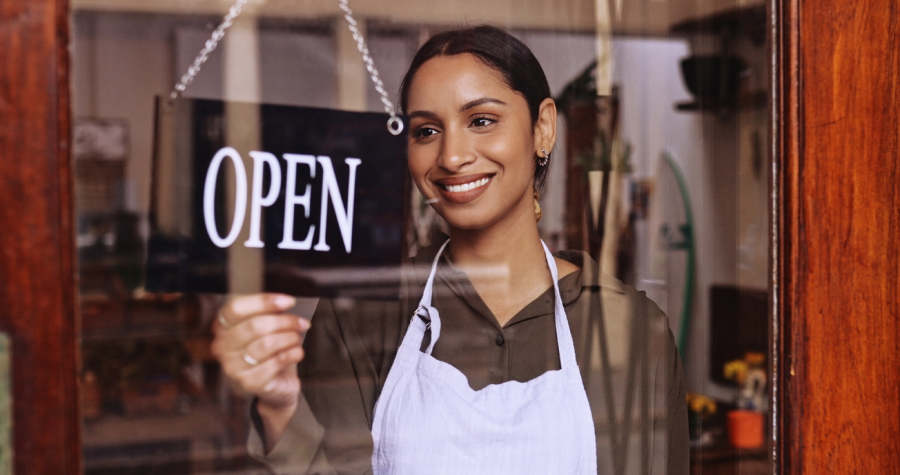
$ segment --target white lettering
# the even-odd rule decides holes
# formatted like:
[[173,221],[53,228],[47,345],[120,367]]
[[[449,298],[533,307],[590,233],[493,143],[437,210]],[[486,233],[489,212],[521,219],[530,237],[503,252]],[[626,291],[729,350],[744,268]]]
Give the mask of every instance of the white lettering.
[[[204,187],[203,207],[204,219],[207,232],[214,244],[221,248],[229,247],[237,238],[242,226],[246,210],[247,194],[247,181],[246,172],[240,155],[233,147],[224,147],[217,152],[209,166],[206,177]],[[224,239],[218,233],[215,218],[215,197],[218,174],[221,164],[226,157],[231,159],[235,172],[235,205],[234,218],[230,231]]]
[[294,207],[300,205],[304,207],[305,217],[309,219],[311,200],[311,185],[307,184],[304,194],[300,196],[296,195],[296,183],[297,165],[301,163],[306,164],[310,170],[310,177],[315,179],[315,157],[311,155],[293,154],[283,154],[284,158],[288,162],[285,198],[285,211],[283,240],[277,245],[280,249],[309,250],[311,247],[315,226],[311,224],[309,232],[303,241],[297,241],[293,240],[294,220]]
[[[264,248],[264,243],[260,237],[260,223],[262,207],[267,207],[274,204],[280,192],[281,182],[281,169],[278,159],[272,154],[268,152],[251,151],[250,155],[254,160],[254,171],[251,192],[250,210],[251,214],[249,239],[243,244],[247,247],[256,248]],[[264,165],[268,165],[272,175],[268,192],[265,197],[262,196]]]
[[346,158],[345,162],[350,168],[348,186],[347,206],[345,208],[334,172],[330,158],[326,156],[319,156],[317,161],[321,164],[323,171],[323,184],[319,239],[314,248],[317,251],[330,251],[330,246],[325,242],[328,202],[330,197],[334,208],[346,252],[351,253],[354,203],[355,197],[355,184],[356,170],[362,161],[357,158]]
[[[346,252],[351,253],[352,246],[356,172],[361,160],[357,158],[347,158],[343,161],[349,168],[349,174],[346,204],[341,194],[330,157],[299,154],[283,154],[287,164],[287,175],[285,183],[285,207],[283,240],[277,246],[282,249],[330,251],[331,247],[326,242],[329,200],[332,204]],[[247,175],[240,155],[233,147],[224,147],[215,154],[208,168],[204,185],[203,208],[205,226],[212,242],[220,248],[228,247],[236,241],[242,227],[247,207]],[[250,234],[244,245],[251,248],[264,248],[264,243],[261,239],[261,220],[262,208],[272,206],[277,200],[280,193],[282,173],[278,159],[270,152],[253,151],[249,152],[255,163],[250,205]],[[295,207],[302,206],[306,218],[310,218],[312,185],[307,183],[303,195],[296,194],[298,164],[304,164],[308,167],[311,179],[316,178],[316,161],[322,166],[322,199],[318,242],[312,247],[316,226],[311,224],[303,241],[294,240]],[[227,236],[221,237],[218,232],[215,213],[215,201],[218,176],[222,163],[227,157],[232,161],[235,173],[235,191],[234,218]],[[271,173],[271,180],[267,191],[263,197],[263,176],[267,165]]]

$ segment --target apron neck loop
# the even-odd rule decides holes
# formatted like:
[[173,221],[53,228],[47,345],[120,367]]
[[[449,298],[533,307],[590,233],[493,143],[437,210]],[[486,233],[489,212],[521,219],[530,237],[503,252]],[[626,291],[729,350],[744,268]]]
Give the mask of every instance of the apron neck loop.
[[426,283],[423,295],[420,301],[420,307],[431,307],[433,292],[433,284],[436,273],[436,270],[442,253],[449,243],[449,238],[439,249],[433,261],[428,279]]
[[558,286],[558,271],[554,257],[544,242],[541,242],[551,274],[554,292],[555,314],[555,322],[560,360],[562,368],[577,367],[576,357],[574,347],[574,342],[568,322],[567,316]]
[[[431,356],[434,346],[440,337],[441,329],[441,321],[437,309],[432,306],[433,289],[433,285],[437,267],[441,256],[449,242],[449,238],[439,249],[434,259],[428,280],[427,280],[423,295],[416,313],[413,317],[415,319],[423,318],[428,320],[423,330],[430,329],[431,333],[430,343],[426,349],[425,353]],[[415,324],[420,322],[412,322]]]
[[[574,348],[574,341],[569,327],[568,321],[558,286],[558,272],[554,257],[550,252],[545,243],[541,241],[547,264],[551,273],[554,292],[555,312],[555,322],[560,359],[562,368],[577,367],[577,363]],[[434,346],[440,337],[441,327],[441,320],[437,309],[432,306],[433,286],[440,257],[449,243],[449,238],[440,248],[435,256],[422,298],[413,319],[425,319],[429,323],[413,322],[414,325],[421,324],[423,334],[425,329],[431,329],[431,339],[425,353],[431,356]]]

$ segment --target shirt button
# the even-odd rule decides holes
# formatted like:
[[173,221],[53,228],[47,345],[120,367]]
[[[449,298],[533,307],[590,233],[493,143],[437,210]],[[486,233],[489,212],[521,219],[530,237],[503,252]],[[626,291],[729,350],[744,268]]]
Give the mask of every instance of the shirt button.
[[505,341],[504,337],[502,333],[498,333],[496,338],[495,342],[497,346],[503,346],[503,345]]

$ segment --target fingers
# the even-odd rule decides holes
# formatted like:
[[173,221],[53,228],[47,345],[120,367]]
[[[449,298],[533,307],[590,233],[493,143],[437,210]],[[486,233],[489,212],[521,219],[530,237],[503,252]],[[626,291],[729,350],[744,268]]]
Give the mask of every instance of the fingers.
[[222,307],[218,319],[218,324],[225,329],[230,329],[244,320],[257,315],[276,313],[282,312],[291,308],[296,304],[296,299],[290,296],[282,294],[255,294],[232,298],[227,304]]
[[244,391],[257,396],[275,406],[291,401],[298,394],[300,382],[294,368],[304,357],[303,348],[296,346],[279,353],[255,366],[251,366],[244,363],[244,369],[236,374],[234,380]]
[[[231,354],[222,362],[224,371],[233,379],[241,380],[243,385],[254,386],[252,381],[247,381],[248,375],[266,375],[270,376],[278,373],[277,369],[283,369],[287,365],[299,363],[306,354],[300,345],[286,345],[279,351],[264,357],[257,358],[253,354],[253,350],[245,350]],[[255,365],[247,360],[255,361]],[[249,355],[246,359],[244,355]]]
[[310,326],[309,320],[291,315],[270,315],[251,318],[230,330],[226,331],[218,331],[211,347],[212,352],[222,365],[224,372],[230,377],[243,370],[254,361],[258,364],[272,357],[279,352],[295,347],[301,346],[305,335]]
[[246,347],[241,349],[225,352],[221,352],[218,348],[214,348],[224,373],[231,379],[239,383],[241,387],[258,386],[252,381],[247,381],[249,372],[258,376],[260,368],[272,370],[272,366],[283,368],[284,365],[295,364],[302,360],[305,353],[301,347],[302,337],[299,333],[282,333],[265,336],[256,340]]
[[304,334],[311,327],[308,319],[288,314],[264,315],[246,319],[226,332],[218,331],[216,340],[221,340],[224,351],[230,351],[244,348],[254,341],[268,335],[282,333]]
[[310,320],[290,314],[281,313],[296,305],[294,297],[278,294],[256,294],[232,298],[221,310],[213,329],[215,334],[211,350],[218,360],[226,377],[240,390],[255,395],[273,406],[292,403],[298,395],[300,382],[296,372],[296,365],[304,358],[303,339],[310,326]]
[[264,315],[247,319],[238,325],[226,331],[218,331],[212,345],[212,352],[217,358],[228,376],[233,377],[250,366],[257,366],[285,351],[301,346],[306,332],[310,327],[309,320],[291,315]]
[[[244,349],[242,354],[248,355],[251,362],[255,360],[257,365],[270,359],[277,356],[281,352],[289,350],[295,347],[300,347],[302,342],[302,338],[301,334],[294,332],[282,332],[261,337],[249,343]],[[248,358],[242,358],[246,363]]]

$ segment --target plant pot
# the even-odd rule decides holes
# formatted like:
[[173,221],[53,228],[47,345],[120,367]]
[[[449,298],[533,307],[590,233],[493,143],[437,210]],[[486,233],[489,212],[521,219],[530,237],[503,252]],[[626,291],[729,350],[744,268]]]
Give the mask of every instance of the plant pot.
[[746,66],[740,58],[735,56],[711,55],[704,56],[694,56],[686,58],[681,61],[681,70],[684,83],[689,92],[700,102],[720,102],[730,100],[737,96],[739,87],[740,75]]
[[747,410],[735,410],[729,412],[727,424],[729,441],[732,446],[736,448],[747,449],[753,449],[762,447],[764,440],[764,415],[759,412]]

